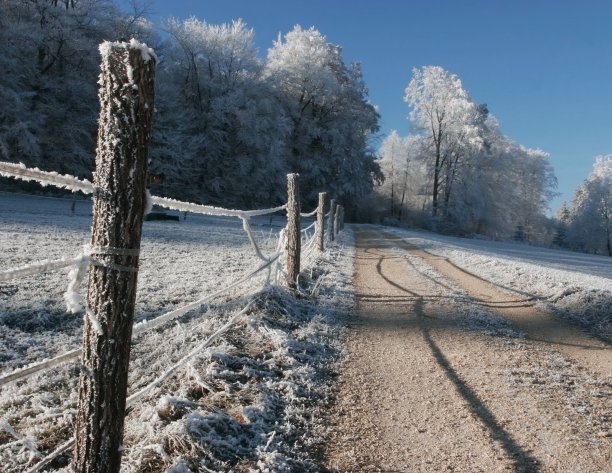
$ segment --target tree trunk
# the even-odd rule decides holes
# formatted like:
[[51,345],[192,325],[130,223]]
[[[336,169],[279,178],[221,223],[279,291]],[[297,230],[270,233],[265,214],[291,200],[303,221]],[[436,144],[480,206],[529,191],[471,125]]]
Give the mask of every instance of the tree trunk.
[[335,214],[334,225],[334,231],[335,235],[333,236],[337,236],[339,232],[340,228],[340,220],[342,211],[342,207],[341,205],[337,205]]
[[444,215],[448,217],[448,212],[452,188],[456,175],[459,158],[457,154],[454,159],[454,160],[448,159],[449,167],[447,174],[444,198]]
[[141,45],[130,46],[126,43],[104,43],[100,49],[102,54],[102,68],[99,95],[101,104],[96,161],[94,205],[94,218],[91,241],[93,261],[89,268],[87,311],[84,327],[82,369],[79,385],[79,396],[73,470],[83,473],[119,472],[126,402],[128,371],[142,224],[146,201],[145,183],[152,115],[154,108],[154,72],[156,62]]
[[391,180],[392,178],[391,187],[391,202],[390,206],[391,216],[392,218],[394,215],[394,187],[393,176],[393,172],[392,170]]
[[434,172],[434,177],[432,197],[432,216],[437,216],[438,210],[438,204],[439,182],[440,167],[441,155],[441,144],[439,140],[436,143],[436,156]]
[[401,221],[403,209],[405,198],[407,187],[407,181],[408,173],[409,172],[405,171],[404,176],[404,183],[402,191],[401,201],[399,206],[398,219],[400,221]]
[[301,238],[300,229],[300,206],[298,174],[288,174],[287,188],[288,192],[287,211],[287,216],[288,220],[287,225],[287,283],[290,288],[296,288],[300,267]]

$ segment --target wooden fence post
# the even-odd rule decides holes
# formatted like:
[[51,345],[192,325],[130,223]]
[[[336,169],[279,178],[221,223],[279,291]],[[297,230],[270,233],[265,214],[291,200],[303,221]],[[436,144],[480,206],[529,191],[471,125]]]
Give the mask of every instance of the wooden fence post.
[[299,174],[287,174],[287,189],[288,193],[287,210],[287,245],[286,249],[287,253],[287,283],[290,288],[295,289],[300,268],[301,237],[300,220],[299,179]]
[[335,219],[336,205],[336,201],[335,199],[331,199],[330,204],[329,218],[328,227],[328,235],[329,241],[334,241],[335,237]]
[[342,206],[337,204],[334,219],[334,236],[337,236],[339,232],[339,224],[340,220],[339,219],[342,208]]
[[317,212],[316,240],[318,243],[318,247],[319,251],[323,252],[325,248],[324,245],[324,220],[326,197],[327,196],[326,192],[319,192],[319,198]]
[[340,219],[342,215],[342,206],[338,204],[336,207],[336,222],[334,226],[336,231],[336,235],[337,237],[339,232],[340,234]]
[[102,60],[99,95],[101,108],[100,112],[94,181],[95,186],[91,243],[92,261],[89,268],[87,311],[83,330],[82,361],[83,368],[79,379],[79,395],[73,469],[81,473],[120,472],[130,350],[142,224],[146,201],[145,184],[152,116],[154,108],[154,76],[156,61],[151,49],[132,40],[131,43],[103,43],[100,48]]

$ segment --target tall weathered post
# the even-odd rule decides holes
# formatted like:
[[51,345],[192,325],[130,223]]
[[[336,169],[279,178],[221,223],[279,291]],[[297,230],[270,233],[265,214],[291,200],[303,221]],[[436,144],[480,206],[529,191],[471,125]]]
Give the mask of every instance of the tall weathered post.
[[130,43],[103,43],[100,47],[102,58],[99,95],[101,108],[100,112],[94,181],[95,187],[91,244],[92,261],[89,268],[87,303],[83,340],[82,369],[79,384],[79,395],[73,469],[81,473],[119,472],[125,413],[130,350],[142,224],[146,203],[145,184],[152,116],[154,108],[154,76],[156,61],[153,51],[132,39]]
[[334,241],[335,237],[335,225],[336,221],[335,217],[336,209],[336,201],[335,199],[331,199],[330,204],[329,218],[328,225],[328,233],[329,241]]
[[299,174],[287,174],[287,189],[288,193],[287,210],[287,245],[286,249],[287,253],[287,283],[290,288],[296,288],[300,267],[301,238],[300,219]]
[[319,197],[317,211],[316,238],[317,243],[319,251],[323,252],[325,248],[324,245],[324,220],[326,197],[326,192],[320,192]]
[[337,236],[339,232],[339,222],[340,214],[342,209],[341,205],[336,205],[336,209],[334,217],[334,227],[333,225],[334,231],[334,236]]

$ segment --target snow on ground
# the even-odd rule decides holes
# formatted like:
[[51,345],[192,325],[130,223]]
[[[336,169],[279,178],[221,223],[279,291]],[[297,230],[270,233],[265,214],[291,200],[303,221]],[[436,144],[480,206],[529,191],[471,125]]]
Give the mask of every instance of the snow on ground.
[[[352,243],[346,234],[300,276],[301,296],[297,298],[280,286],[264,285],[266,273],[209,304],[134,340],[130,369],[130,394],[147,385],[193,350],[251,301],[249,312],[238,318],[234,327],[177,369],[177,374],[160,384],[131,408],[126,421],[123,471],[270,471],[317,471],[316,458],[326,426],[320,424],[317,414],[330,399],[332,375],[339,352],[340,319],[352,306]],[[150,319],[224,287],[260,264],[238,219],[187,215],[186,220],[144,222],[135,319]],[[0,392],[0,463],[7,472],[23,471],[71,437],[74,426],[79,368],[75,363],[58,367],[30,379],[5,385]],[[62,295],[68,285],[67,270],[0,283],[0,369],[2,373],[80,347],[82,314],[67,314]],[[4,270],[41,260],[77,255],[90,236],[91,202],[84,200],[60,199],[0,193],[0,269]],[[253,230],[265,254],[273,254],[283,219],[278,216],[253,219]],[[65,467],[69,456],[63,455],[52,464],[52,469]]]
[[612,258],[537,247],[522,243],[469,239],[437,235],[429,232],[394,228],[389,230],[406,241],[431,253],[445,257],[458,266],[494,283],[501,288],[537,298],[544,307],[561,315],[579,322],[600,336],[610,339],[612,335]]

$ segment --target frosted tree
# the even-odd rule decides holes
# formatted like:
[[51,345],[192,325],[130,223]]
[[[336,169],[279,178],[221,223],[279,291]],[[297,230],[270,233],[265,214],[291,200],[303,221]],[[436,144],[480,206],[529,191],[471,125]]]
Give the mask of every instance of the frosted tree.
[[164,28],[171,35],[162,57],[164,61],[160,69],[159,120],[155,128],[154,171],[165,174],[166,179],[159,192],[180,197],[220,204],[253,205],[258,202],[278,201],[283,193],[285,174],[283,163],[285,137],[287,128],[281,107],[271,94],[269,83],[261,77],[262,66],[253,43],[254,31],[239,20],[230,24],[212,25],[193,17],[184,21],[168,20]]
[[554,218],[555,224],[555,234],[553,238],[553,244],[560,247],[564,247],[567,246],[567,236],[568,228],[571,223],[571,211],[566,201],[564,201],[556,213]]
[[453,186],[460,166],[468,153],[469,147],[478,145],[478,130],[474,123],[478,115],[476,106],[470,99],[459,78],[438,66],[426,66],[420,69],[413,69],[413,77],[406,89],[404,100],[412,109],[409,117],[413,130],[425,136],[429,143],[432,181],[432,215],[437,217],[440,207],[440,197],[444,199],[444,209],[448,208]]
[[127,0],[120,11],[111,0],[81,0],[69,3],[46,0],[4,0],[0,7],[0,159],[91,178],[95,145],[97,101],[98,46],[102,41],[135,38],[155,48],[161,61],[158,67],[156,117],[154,121],[151,171],[163,177],[154,192],[218,205],[251,206],[285,201],[285,175],[291,171],[301,172],[304,191],[316,200],[317,192],[325,188],[346,201],[368,192],[379,175],[370,139],[378,128],[378,115],[368,99],[359,64],[344,65],[339,47],[328,44],[318,31],[296,29],[274,45],[265,64],[260,58],[253,42],[254,32],[241,21],[216,26],[195,18],[166,21],[164,42],[156,35],[154,26],[145,19],[146,0]]
[[[406,141],[407,153],[410,157],[407,174],[412,174],[406,200],[413,219],[420,214],[430,205],[430,214],[437,218],[436,227],[454,232],[487,234],[499,238],[510,238],[520,226],[524,238],[542,241],[546,240],[548,222],[545,214],[549,200],[554,194],[556,180],[546,152],[523,147],[501,133],[497,119],[489,113],[487,106],[474,104],[458,78],[438,67],[426,67],[414,70],[414,77],[407,89],[406,100],[412,107],[410,118],[413,131],[412,141]],[[424,198],[428,192],[429,199]]]
[[382,192],[388,194],[390,199],[390,214],[393,218],[395,214],[396,204],[395,198],[396,198],[398,175],[401,174],[401,168],[406,160],[406,153],[401,139],[394,129],[387,138],[383,142],[380,149],[380,166],[385,178]]
[[[95,146],[97,104],[96,85],[99,68],[98,46],[102,41],[117,39],[116,27],[123,17],[111,1],[83,0],[71,3],[68,9],[63,3],[46,0],[5,0],[0,3],[0,102],[0,159],[20,161],[32,166],[38,166],[44,169],[90,177],[92,169]],[[129,33],[139,37],[144,34],[151,45],[154,34],[150,23],[141,18],[134,21]]]
[[568,239],[574,248],[612,256],[612,155],[597,156],[591,173],[577,190],[569,214],[569,220]]
[[543,241],[546,224],[545,217],[550,199],[556,195],[554,190],[557,182],[551,165],[549,161],[549,154],[542,150],[519,146],[512,149],[514,164],[511,178],[515,189],[511,200],[515,214],[516,226],[522,226],[528,239],[534,241]]
[[326,38],[314,28],[304,30],[297,25],[293,30],[277,40],[269,51],[265,67],[265,75],[274,87],[278,100],[282,103],[291,128],[287,143],[289,152],[288,163],[290,171],[299,173],[304,199],[314,205],[319,190],[326,186],[333,197],[337,197],[347,205],[356,197],[371,190],[374,179],[381,177],[370,146],[370,139],[378,129],[378,114],[367,99],[367,90],[363,82],[360,68],[357,63],[347,67],[343,61],[340,47],[327,43]]
[[418,198],[424,191],[423,182],[427,182],[427,175],[423,157],[423,141],[421,137],[417,136],[400,137],[394,129],[383,141],[379,151],[380,158],[379,163],[384,176],[384,182],[376,189],[389,200],[388,205],[390,215],[401,220],[405,208],[417,208],[422,202]]

